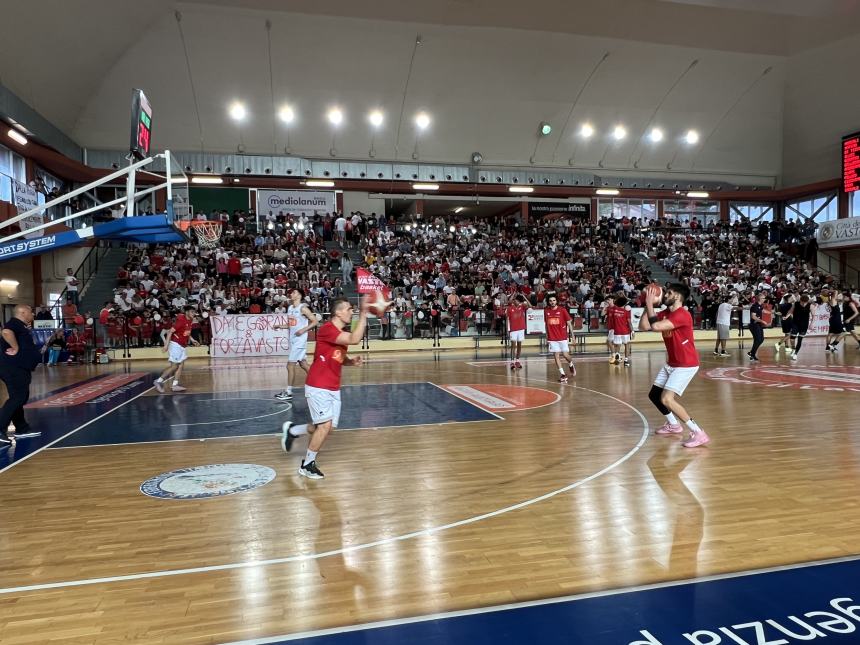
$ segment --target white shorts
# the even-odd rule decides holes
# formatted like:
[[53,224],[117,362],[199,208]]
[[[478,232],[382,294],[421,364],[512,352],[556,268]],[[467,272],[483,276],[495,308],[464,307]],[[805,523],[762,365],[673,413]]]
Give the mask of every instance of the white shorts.
[[611,339],[612,344],[619,345],[624,345],[630,343],[630,335],[615,335],[614,333]]
[[293,363],[301,362],[306,360],[307,352],[307,343],[306,336],[300,337],[305,339],[301,342],[297,342],[291,338],[291,342],[289,351],[288,362]]
[[181,364],[187,359],[187,349],[174,341],[170,341],[168,347],[168,360],[170,363]]
[[658,373],[654,381],[654,385],[673,392],[682,396],[685,390],[697,372],[700,367],[672,367],[665,364]]
[[341,404],[340,391],[334,391],[305,385],[305,395],[307,403],[311,416],[312,424],[317,425],[331,420],[333,429],[338,427]]
[[607,336],[607,342],[611,344],[612,344],[616,341],[614,341],[615,335],[614,331],[610,330],[609,329]]
[[515,331],[509,331],[510,342],[524,342],[525,330],[517,330]]
[[553,341],[549,340],[548,343],[550,353],[569,353],[569,342],[565,340],[563,341]]

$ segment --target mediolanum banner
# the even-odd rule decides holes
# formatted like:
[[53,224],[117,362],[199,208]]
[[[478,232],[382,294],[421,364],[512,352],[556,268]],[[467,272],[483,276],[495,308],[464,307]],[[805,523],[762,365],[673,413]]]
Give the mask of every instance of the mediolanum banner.
[[851,218],[839,219],[822,223],[818,229],[817,238],[819,248],[832,248],[852,246],[860,246],[860,217],[849,217]]
[[336,194],[332,191],[286,190],[257,190],[257,212],[260,218],[264,219],[269,215],[276,216],[280,214],[287,215],[291,214],[296,215],[304,214],[309,216],[336,212]]

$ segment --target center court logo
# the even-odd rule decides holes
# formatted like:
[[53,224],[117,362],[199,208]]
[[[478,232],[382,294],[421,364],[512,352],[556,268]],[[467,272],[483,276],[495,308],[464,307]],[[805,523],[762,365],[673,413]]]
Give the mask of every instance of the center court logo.
[[747,367],[729,367],[707,370],[703,374],[706,378],[740,384],[755,385],[772,388],[840,392],[860,392],[860,368],[851,366],[816,365],[795,367],[774,365],[753,368]]
[[199,499],[224,496],[255,489],[272,481],[276,475],[273,469],[263,466],[251,464],[214,464],[180,469],[161,474],[146,481],[140,487],[141,492],[147,496],[165,499]]

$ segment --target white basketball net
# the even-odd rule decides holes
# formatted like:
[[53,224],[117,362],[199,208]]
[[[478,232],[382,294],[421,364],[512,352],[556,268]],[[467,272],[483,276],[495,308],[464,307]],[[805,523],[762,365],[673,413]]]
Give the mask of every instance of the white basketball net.
[[217,222],[203,222],[192,227],[199,245],[205,248],[213,248],[217,246],[219,241],[222,227],[221,223]]

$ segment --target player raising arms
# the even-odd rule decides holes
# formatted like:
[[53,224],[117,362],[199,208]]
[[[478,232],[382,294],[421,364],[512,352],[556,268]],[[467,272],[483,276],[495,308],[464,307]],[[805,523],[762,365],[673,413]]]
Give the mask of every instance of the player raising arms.
[[521,294],[517,294],[513,300],[506,308],[506,312],[511,350],[511,359],[510,370],[522,369],[520,359],[526,326],[526,317],[527,305],[525,297]]
[[553,354],[555,362],[560,373],[559,382],[564,383],[568,382],[561,360],[562,356],[568,364],[572,376],[576,377],[576,372],[572,357],[569,352],[569,333],[573,334],[573,325],[571,317],[565,308],[559,306],[557,296],[552,294],[548,299],[548,307],[544,310],[544,314],[549,351]]
[[666,423],[655,431],[661,435],[680,434],[684,431],[678,420],[682,421],[690,429],[690,436],[681,444],[685,447],[692,448],[707,444],[710,440],[708,436],[695,422],[676,398],[681,396],[699,369],[699,358],[694,343],[692,320],[690,313],[683,305],[689,296],[689,287],[678,282],[668,286],[661,300],[669,308],[655,314],[655,307],[660,304],[660,289],[652,286],[646,287],[646,313],[640,318],[639,331],[658,331],[662,333],[668,356],[666,363],[658,373],[648,397],[666,418]]
[[331,431],[338,426],[341,407],[341,371],[343,365],[358,366],[362,363],[361,357],[351,358],[347,356],[348,346],[360,343],[364,335],[367,320],[368,302],[365,296],[361,302],[361,307],[357,324],[351,332],[347,331],[352,321],[353,307],[346,298],[335,298],[331,305],[331,320],[322,325],[317,332],[314,359],[306,379],[305,395],[311,418],[311,424],[292,425],[291,421],[283,423],[281,444],[284,451],[289,452],[295,438],[305,434],[311,434],[309,446],[298,472],[302,476],[314,479],[321,479],[325,476],[316,465],[316,458]]
[[308,364],[306,360],[308,333],[319,324],[316,316],[307,305],[302,302],[304,295],[301,289],[294,288],[289,291],[290,304],[287,311],[288,325],[273,325],[274,330],[288,329],[289,333],[288,380],[286,389],[274,397],[283,401],[290,401],[298,372],[297,368],[301,368],[307,374],[309,370]]
[[187,346],[189,342],[194,345],[201,344],[191,337],[192,326],[194,321],[195,307],[187,305],[184,309],[184,314],[180,313],[176,318],[172,326],[166,333],[162,350],[168,353],[169,365],[154,382],[154,386],[159,393],[164,393],[164,382],[173,375],[171,392],[182,392],[187,389],[179,384],[184,362],[187,358]]

